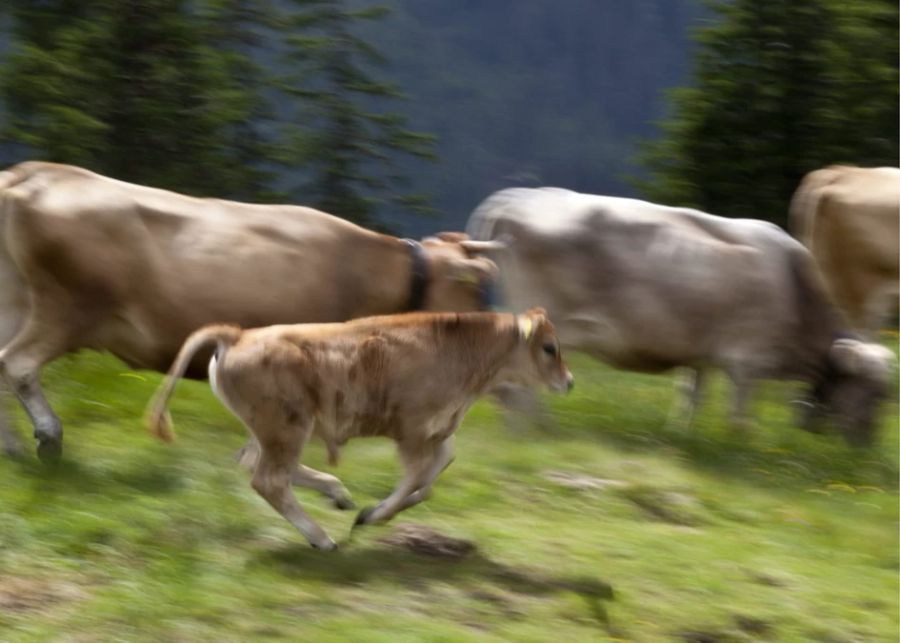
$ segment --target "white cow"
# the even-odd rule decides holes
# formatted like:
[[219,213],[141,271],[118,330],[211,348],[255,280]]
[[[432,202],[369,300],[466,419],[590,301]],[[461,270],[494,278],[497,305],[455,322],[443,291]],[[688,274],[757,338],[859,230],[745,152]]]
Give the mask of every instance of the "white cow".
[[893,356],[886,348],[852,339],[841,325],[821,287],[819,275],[809,251],[775,225],[763,221],[726,219],[690,209],[666,207],[638,200],[584,194],[553,188],[503,190],[490,196],[472,213],[467,232],[478,241],[466,242],[470,250],[489,252],[501,268],[502,297],[513,310],[542,305],[554,319],[563,345],[592,355],[619,368],[647,372],[661,372],[685,366],[695,374],[688,388],[688,417],[697,406],[704,374],[712,368],[723,368],[735,385],[733,419],[738,424],[746,423],[748,399],[755,381],[767,378],[809,381],[814,399],[808,425],[823,411],[835,414],[849,442],[869,442],[875,421],[877,402],[885,393]]

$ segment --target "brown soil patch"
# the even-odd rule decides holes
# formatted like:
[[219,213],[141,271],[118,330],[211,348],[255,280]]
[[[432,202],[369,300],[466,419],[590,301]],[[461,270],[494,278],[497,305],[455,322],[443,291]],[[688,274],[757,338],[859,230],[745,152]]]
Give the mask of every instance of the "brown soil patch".
[[79,600],[85,597],[85,591],[71,583],[46,579],[32,579],[12,577],[0,580],[0,611],[11,612],[25,612],[41,610],[58,603]]
[[445,558],[458,559],[463,558],[475,552],[477,548],[474,542],[445,535],[426,526],[413,524],[399,524],[390,535],[378,539],[384,544],[407,549],[417,554]]
[[621,480],[599,478],[577,473],[551,470],[543,472],[543,477],[552,482],[564,487],[585,491],[588,490],[604,490],[612,488],[619,488],[626,487],[627,483]]

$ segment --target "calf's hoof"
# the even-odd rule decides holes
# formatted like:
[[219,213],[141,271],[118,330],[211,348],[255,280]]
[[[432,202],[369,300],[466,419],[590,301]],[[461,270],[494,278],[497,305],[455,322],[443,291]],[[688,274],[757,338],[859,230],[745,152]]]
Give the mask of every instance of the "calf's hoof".
[[353,526],[356,527],[363,525],[371,524],[370,518],[375,511],[377,507],[371,506],[362,509],[358,514],[356,518]]
[[334,498],[333,503],[336,508],[340,510],[351,510],[356,508],[356,506],[352,499],[346,496]]
[[333,551],[337,549],[338,545],[334,541],[329,538],[318,543],[314,542],[310,543],[313,548],[322,551]]
[[56,464],[60,461],[62,453],[62,445],[60,441],[44,440],[39,440],[36,448],[37,456],[43,464],[52,465]]

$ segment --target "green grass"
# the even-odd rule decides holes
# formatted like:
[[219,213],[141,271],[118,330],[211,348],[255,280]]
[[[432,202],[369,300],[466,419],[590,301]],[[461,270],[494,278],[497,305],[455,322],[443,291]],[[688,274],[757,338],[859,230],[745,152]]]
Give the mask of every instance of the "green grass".
[[[459,432],[456,461],[438,480],[433,498],[394,519],[398,523],[418,523],[477,543],[477,552],[461,560],[432,559],[380,542],[393,526],[362,528],[347,542],[354,512],[338,512],[314,492],[298,490],[300,501],[342,546],[330,555],[312,550],[288,524],[256,496],[231,457],[244,441],[243,429],[213,398],[206,384],[182,383],[172,408],[179,439],[172,447],[156,443],[142,429],[139,418],[159,376],[130,372],[110,358],[89,354],[58,361],[45,375],[46,389],[67,430],[64,462],[49,470],[32,459],[0,462],[0,641],[240,641],[275,640],[338,641],[669,640],[896,641],[898,636],[898,413],[896,397],[889,402],[876,449],[854,452],[836,435],[816,436],[791,428],[788,402],[796,388],[774,382],[761,387],[754,406],[757,428],[743,437],[726,428],[727,390],[717,379],[692,432],[663,428],[672,395],[672,378],[619,373],[576,355],[570,361],[578,383],[571,397],[552,399],[556,429],[506,429],[498,412],[485,401],[475,407]],[[362,507],[388,494],[399,473],[391,444],[380,439],[349,442],[337,471]],[[327,471],[322,445],[312,444],[303,460]]]

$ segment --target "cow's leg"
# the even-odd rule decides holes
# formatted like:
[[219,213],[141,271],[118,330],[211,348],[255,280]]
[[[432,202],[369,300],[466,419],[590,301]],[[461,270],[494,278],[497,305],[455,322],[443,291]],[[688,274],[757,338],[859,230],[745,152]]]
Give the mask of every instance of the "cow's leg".
[[301,507],[294,496],[291,485],[291,479],[297,463],[307,431],[297,431],[295,427],[276,427],[273,431],[273,435],[260,442],[260,454],[251,481],[252,486],[269,504],[302,533],[313,547],[325,550],[336,549],[336,544],[327,534]]
[[734,386],[733,398],[731,412],[731,424],[733,429],[739,432],[745,432],[752,427],[752,422],[749,416],[748,408],[753,391],[754,379],[748,374],[740,370],[733,370],[728,372]]
[[[14,457],[21,457],[24,453],[23,444],[18,433],[14,428],[10,411],[10,389],[0,377],[0,418],[0,443],[5,454]],[[13,302],[4,301],[0,310],[0,346],[6,346],[15,336],[21,328],[25,315],[24,311]],[[3,291],[2,269],[0,269],[0,292]]]
[[676,382],[676,393],[669,416],[666,422],[666,426],[682,429],[688,429],[692,426],[701,398],[705,375],[703,370],[695,368],[686,368],[679,373]]
[[835,301],[846,316],[852,328],[861,331],[866,334],[870,334],[867,300],[868,293],[871,286],[866,278],[855,274],[850,274],[845,271],[836,272],[828,271],[829,279],[833,285]]
[[878,341],[878,333],[882,328],[886,321],[890,310],[894,293],[887,289],[876,287],[884,285],[879,283],[873,288],[866,301],[863,326],[863,330],[866,338],[872,341]]
[[64,345],[47,327],[29,321],[17,336],[4,348],[0,351],[0,368],[7,384],[19,399],[26,411],[34,427],[34,437],[38,440],[37,450],[38,456],[45,461],[56,461],[62,453],[62,426],[43,394],[40,384],[40,373],[43,366],[65,352]]
[[425,477],[422,486],[404,499],[397,511],[398,513],[423,501],[430,497],[433,483],[436,479],[454,460],[453,439],[452,435],[438,445],[434,458],[425,473]]
[[423,487],[428,473],[431,469],[436,455],[436,449],[427,445],[398,443],[400,457],[405,469],[405,474],[392,493],[375,507],[368,507],[360,511],[355,522],[355,526],[387,521],[405,506],[407,498]]
[[292,475],[292,484],[296,486],[314,489],[332,499],[336,507],[343,510],[355,508],[355,505],[347,489],[337,477],[300,464]]

